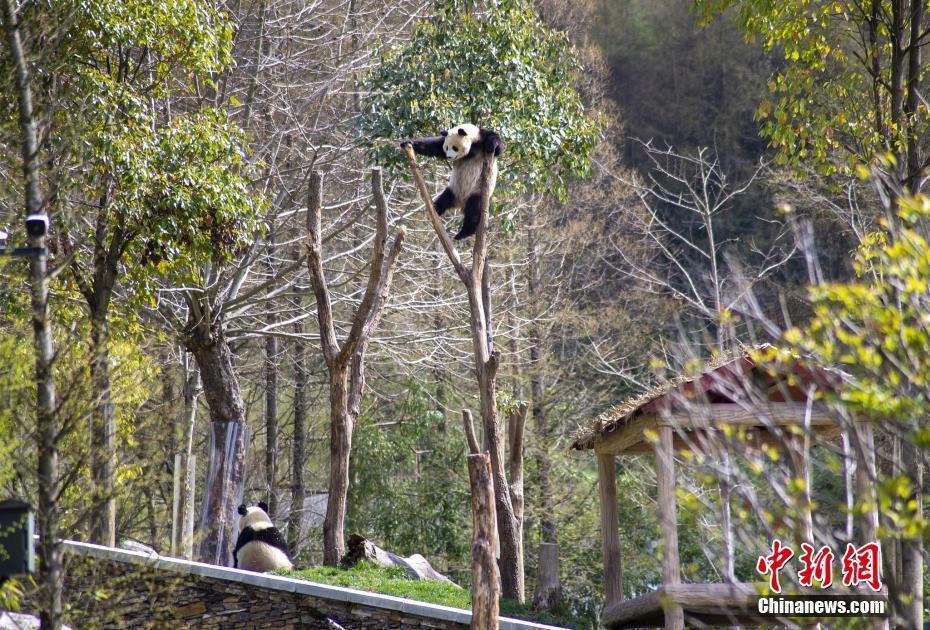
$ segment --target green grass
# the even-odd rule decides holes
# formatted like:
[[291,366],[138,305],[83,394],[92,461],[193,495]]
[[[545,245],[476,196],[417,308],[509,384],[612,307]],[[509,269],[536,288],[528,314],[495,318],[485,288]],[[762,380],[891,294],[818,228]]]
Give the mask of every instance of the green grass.
[[[406,572],[400,567],[383,568],[367,562],[362,562],[348,570],[330,567],[320,567],[277,572],[282,575],[314,582],[385,594],[464,609],[471,609],[471,593],[466,589],[443,583],[410,579]],[[510,600],[501,600],[500,615],[571,628],[585,628],[591,626],[580,619],[574,618],[567,611],[558,611],[554,614],[533,610],[531,606]]]

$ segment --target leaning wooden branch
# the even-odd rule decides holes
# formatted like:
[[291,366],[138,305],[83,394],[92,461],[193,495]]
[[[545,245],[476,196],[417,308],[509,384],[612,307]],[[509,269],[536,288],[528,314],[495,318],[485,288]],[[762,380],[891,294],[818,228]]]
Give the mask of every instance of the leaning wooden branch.
[[502,589],[505,595],[522,602],[524,598],[523,585],[523,562],[520,538],[521,519],[516,514],[507,482],[507,465],[504,457],[505,447],[498,418],[496,395],[496,375],[499,364],[499,354],[493,349],[489,302],[489,286],[485,285],[488,242],[490,184],[495,158],[492,153],[483,157],[480,185],[482,201],[478,226],[473,245],[471,269],[464,265],[436,213],[414,156],[411,145],[404,147],[413,176],[436,234],[466,289],[470,315],[469,322],[472,339],[484,437],[490,456],[496,509],[497,537],[500,542],[500,572]]
[[382,176],[380,168],[373,168],[371,172],[372,186],[372,191],[376,209],[376,233],[373,244],[371,258],[369,267],[370,271],[366,289],[353,321],[353,323],[342,349],[343,354],[348,355],[353,352],[374,307],[380,286],[383,272],[383,265],[385,245],[387,237],[387,210],[383,192]]
[[307,218],[308,237],[306,245],[307,253],[307,265],[312,287],[316,298],[322,351],[327,365],[332,366],[339,352],[333,321],[330,294],[322,266],[322,244],[321,221],[322,199],[322,175],[318,172],[313,172],[310,177]]
[[322,178],[318,172],[311,173],[308,203],[307,263],[311,284],[316,297],[321,344],[329,375],[330,387],[331,442],[330,457],[330,490],[323,530],[325,565],[335,565],[344,551],[343,534],[346,502],[349,482],[349,463],[353,430],[360,410],[360,402],[365,383],[364,372],[365,354],[372,335],[380,320],[388,300],[393,276],[404,241],[405,229],[401,226],[385,261],[385,245],[388,223],[380,169],[372,169],[372,186],[376,217],[376,232],[365,293],[352,319],[350,330],[340,346],[335,331],[330,293],[323,270],[321,214],[322,202]]
[[412,174],[435,232],[440,240],[441,244],[462,282],[468,284],[469,280],[469,271],[461,259],[450,238],[444,228],[439,217],[434,208],[430,194],[424,180],[411,144],[406,144],[404,149],[410,165]]

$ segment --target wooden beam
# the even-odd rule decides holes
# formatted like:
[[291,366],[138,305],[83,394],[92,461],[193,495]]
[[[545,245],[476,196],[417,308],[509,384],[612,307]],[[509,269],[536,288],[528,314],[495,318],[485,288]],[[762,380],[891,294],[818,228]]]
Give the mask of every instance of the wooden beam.
[[[645,595],[624,601],[604,609],[601,615],[601,624],[607,628],[639,628],[661,626],[664,620],[663,605],[668,601],[673,601],[683,608],[689,624],[699,627],[723,627],[744,624],[752,626],[781,626],[792,625],[792,620],[759,615],[757,603],[764,584],[746,583],[691,583],[662,587]],[[819,591],[818,595],[841,597],[853,594],[850,590],[832,588]],[[887,593],[870,593],[855,594],[870,600],[887,600]],[[800,592],[787,594],[804,594]]]
[[[769,402],[756,405],[744,405],[736,403],[718,403],[702,405],[696,404],[692,409],[664,414],[660,417],[659,424],[666,424],[675,428],[708,428],[721,425],[754,426],[762,428],[774,426],[803,425],[808,404],[801,402]],[[810,423],[812,427],[828,427],[836,425],[836,419],[826,406],[820,403],[812,405]]]
[[[656,470],[658,515],[663,537],[663,586],[672,586],[680,583],[680,569],[676,509],[674,456],[673,443],[673,429],[669,426],[662,426],[658,428],[659,439],[656,445]],[[681,606],[672,599],[663,602],[666,630],[684,630],[684,618]]]
[[598,454],[597,458],[600,505],[600,519],[605,588],[605,594],[606,606],[622,601],[622,560],[620,552],[615,465],[615,459],[614,455]]
[[658,419],[657,414],[642,414],[619,426],[613,432],[603,433],[596,438],[594,449],[597,454],[606,454],[617,455],[627,451],[630,447],[643,441],[643,433],[645,429],[657,427]]
[[[676,430],[714,429],[725,425],[745,427],[766,430],[770,428],[804,424],[807,405],[802,402],[769,402],[752,409],[736,403],[720,403],[697,405],[691,410],[674,412],[665,414],[645,413],[635,417],[612,431],[600,434],[595,440],[594,449],[596,453],[618,455],[626,453],[650,452],[654,449],[644,438],[644,431],[663,425],[669,426]],[[810,424],[814,432],[824,437],[834,437],[837,432],[837,422],[827,407],[815,402],[811,411]],[[688,443],[675,436],[675,451],[688,447]],[[762,438],[774,445],[780,445],[777,439],[772,441]]]

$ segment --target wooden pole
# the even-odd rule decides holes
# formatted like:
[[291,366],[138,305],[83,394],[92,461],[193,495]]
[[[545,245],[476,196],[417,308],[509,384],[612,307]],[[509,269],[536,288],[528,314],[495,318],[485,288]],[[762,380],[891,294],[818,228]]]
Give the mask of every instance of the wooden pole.
[[170,542],[170,555],[176,558],[178,554],[181,526],[180,521],[181,517],[182,473],[183,455],[177,452],[174,457],[172,504],[171,539]]
[[600,505],[600,518],[605,588],[605,600],[606,607],[623,599],[622,582],[622,560],[620,549],[615,468],[615,456],[606,454],[598,454],[597,458]]
[[855,470],[855,481],[857,500],[863,508],[859,516],[858,523],[859,528],[858,539],[861,544],[869,542],[877,542],[878,518],[876,499],[874,491],[877,482],[876,475],[876,464],[874,448],[874,437],[872,426],[866,421],[856,421],[854,425],[856,430],[859,454],[858,461]]
[[[856,454],[855,479],[856,500],[859,504],[861,509],[858,515],[858,525],[857,540],[860,545],[871,542],[878,542],[878,529],[879,521],[875,489],[877,485],[876,465],[873,428],[869,422],[857,420],[853,424],[855,432],[855,439],[851,449]],[[888,619],[876,619],[871,621],[870,626],[873,630],[887,630],[889,626]]]
[[[659,440],[655,447],[656,461],[657,498],[658,515],[663,537],[663,586],[677,585],[680,583],[680,568],[677,525],[675,489],[676,484],[674,464],[673,429],[669,426],[659,426]],[[665,626],[667,630],[683,630],[684,626],[683,610],[675,601],[664,603],[665,615]]]
[[475,630],[496,630],[498,626],[500,587],[499,575],[495,554],[497,529],[494,491],[491,473],[491,462],[488,452],[467,455],[472,502],[473,522],[472,553],[472,617],[471,628]]
[[179,549],[179,556],[189,560],[193,559],[194,525],[194,512],[196,489],[196,469],[197,455],[191,454],[187,458],[184,474],[183,491],[181,499],[182,511],[182,517],[178,520],[181,531]]

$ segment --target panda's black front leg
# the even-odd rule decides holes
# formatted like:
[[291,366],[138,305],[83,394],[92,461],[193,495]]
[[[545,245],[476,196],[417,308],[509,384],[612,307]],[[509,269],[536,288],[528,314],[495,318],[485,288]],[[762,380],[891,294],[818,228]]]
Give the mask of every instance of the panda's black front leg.
[[474,235],[480,222],[481,216],[481,194],[474,194],[467,199],[464,208],[464,218],[462,226],[459,232],[453,239],[460,240]]
[[447,158],[444,149],[445,136],[436,136],[406,140],[402,141],[401,146],[411,145],[415,153],[422,155],[440,158]]
[[434,208],[439,216],[441,216],[449,209],[455,207],[456,203],[456,198],[451,189],[447,186],[433,201]]

